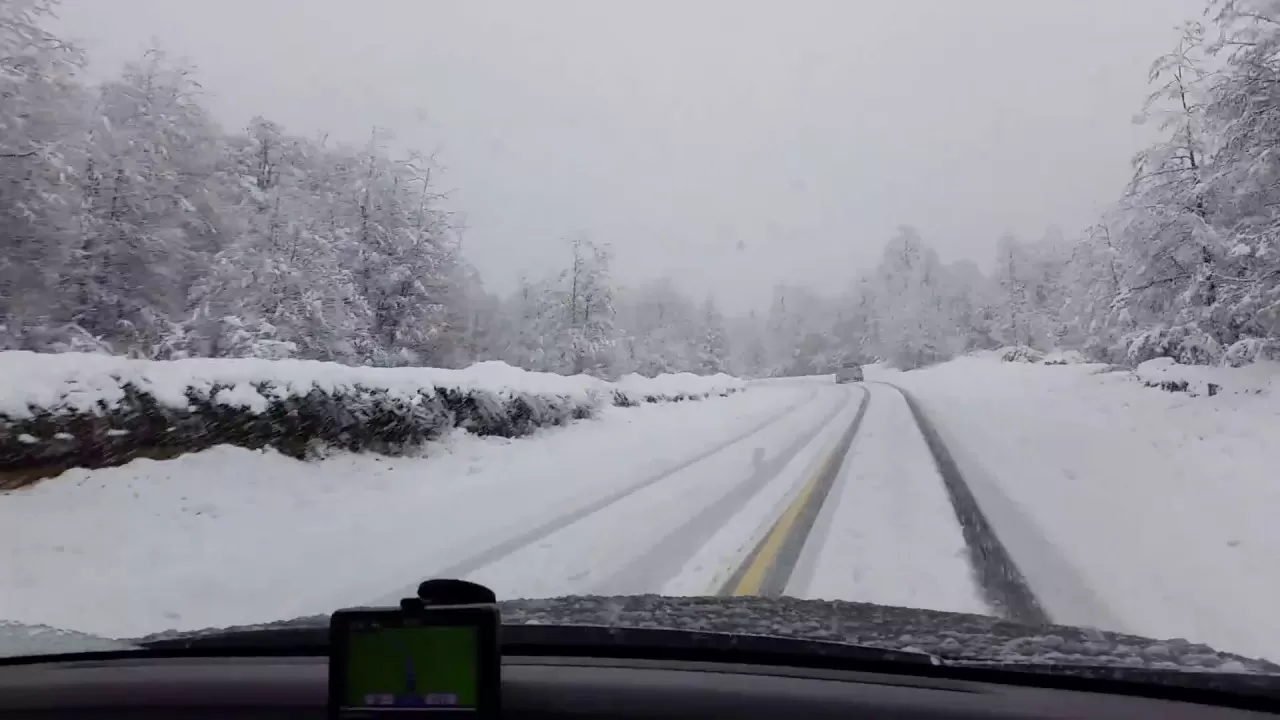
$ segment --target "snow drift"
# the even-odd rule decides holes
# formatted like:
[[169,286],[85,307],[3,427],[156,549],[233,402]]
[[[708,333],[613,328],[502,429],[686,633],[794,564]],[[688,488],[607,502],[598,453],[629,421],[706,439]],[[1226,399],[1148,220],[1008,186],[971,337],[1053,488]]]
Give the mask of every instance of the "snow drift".
[[1280,390],[1280,362],[1261,360],[1239,367],[1192,365],[1179,364],[1171,358],[1161,357],[1144,362],[1135,368],[1133,375],[1146,386],[1159,388],[1173,392],[1184,392],[1194,396],[1212,396],[1221,393],[1274,394]]
[[584,375],[570,376],[525,371],[500,362],[479,363],[465,369],[355,367],[312,360],[200,359],[149,361],[82,353],[44,354],[0,351],[0,473],[7,475],[0,484],[14,486],[73,467],[99,467],[122,464],[136,457],[170,456],[223,444],[252,448],[271,447],[294,457],[303,457],[315,446],[394,454],[459,427],[477,434],[515,437],[592,415],[600,406],[702,399],[743,390],[745,382],[729,376],[666,375],[653,378],[630,375],[615,383]]

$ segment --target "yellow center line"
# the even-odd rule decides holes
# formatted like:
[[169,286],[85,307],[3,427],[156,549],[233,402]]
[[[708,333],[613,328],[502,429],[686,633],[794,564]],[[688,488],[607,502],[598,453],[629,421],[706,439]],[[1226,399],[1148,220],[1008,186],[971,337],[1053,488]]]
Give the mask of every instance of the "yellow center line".
[[758,595],[769,572],[776,562],[778,555],[792,531],[798,518],[832,464],[839,461],[840,441],[838,437],[834,446],[827,454],[825,458],[815,469],[797,497],[791,502],[770,530],[738,581],[729,591],[730,596],[751,596]]

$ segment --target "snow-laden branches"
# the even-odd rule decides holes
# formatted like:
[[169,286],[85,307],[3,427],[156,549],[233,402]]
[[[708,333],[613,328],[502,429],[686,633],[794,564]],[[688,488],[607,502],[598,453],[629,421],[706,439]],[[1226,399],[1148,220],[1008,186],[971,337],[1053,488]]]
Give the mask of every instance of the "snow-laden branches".
[[378,131],[365,147],[343,147],[291,135],[272,121],[257,117],[241,132],[227,133],[217,126],[204,106],[194,71],[151,49],[116,78],[91,87],[73,75],[82,61],[76,51],[39,28],[53,5],[43,0],[14,0],[0,5],[0,193],[0,348],[47,350],[90,349],[148,358],[203,356],[308,358],[377,365],[428,364],[448,366],[468,363],[463,320],[450,314],[468,281],[428,158],[392,156]]

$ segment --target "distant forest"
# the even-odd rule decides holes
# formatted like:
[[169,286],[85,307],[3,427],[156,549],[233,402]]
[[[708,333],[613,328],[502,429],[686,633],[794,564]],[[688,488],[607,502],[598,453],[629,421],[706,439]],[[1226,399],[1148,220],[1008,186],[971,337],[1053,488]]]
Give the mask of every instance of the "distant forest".
[[766,312],[727,317],[711,298],[691,297],[669,280],[622,288],[612,280],[607,238],[566,241],[562,272],[528,280],[506,298],[491,294],[465,259],[430,157],[393,154],[376,129],[361,146],[300,137],[263,117],[232,133],[219,126],[202,104],[193,69],[149,51],[112,80],[95,86],[83,80],[84,54],[45,29],[56,7],[52,0],[4,0],[0,13],[0,349],[104,352],[156,359],[202,356],[317,359],[352,364],[458,366],[496,358],[528,369],[607,376],[684,371],[758,376],[825,372],[843,361],[883,359],[911,369],[970,350],[1010,345],[1079,350],[1094,360],[1129,364],[1164,355],[1194,365],[1280,358],[1280,7],[1264,0],[1213,0],[1201,23],[1189,23],[1173,51],[1153,61],[1145,116],[1162,129],[1162,140],[1134,157],[1132,182],[1109,210],[1079,237],[1050,233],[1036,241],[1003,237],[989,272],[970,262],[945,264],[915,230],[904,226],[888,241],[878,266],[851,270],[847,290],[832,297],[779,285]]

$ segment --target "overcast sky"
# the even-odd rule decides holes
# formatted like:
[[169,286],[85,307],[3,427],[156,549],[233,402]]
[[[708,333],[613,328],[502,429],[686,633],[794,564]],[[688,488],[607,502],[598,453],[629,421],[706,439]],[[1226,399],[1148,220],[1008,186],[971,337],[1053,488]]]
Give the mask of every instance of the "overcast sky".
[[1131,123],[1145,96],[1147,65],[1176,41],[1176,24],[1200,15],[1204,0],[507,0],[63,0],[61,30],[88,50],[96,76],[113,72],[154,40],[197,66],[212,109],[231,128],[261,113],[298,132],[362,142],[375,124],[392,129],[400,143],[439,152],[455,207],[467,215],[466,253],[494,290],[508,290],[523,272],[535,274],[566,262],[566,238],[578,233],[614,245],[618,278],[627,283],[667,273],[694,293],[713,292],[734,308],[763,305],[776,280],[835,290],[875,260],[898,224],[913,224],[948,259],[970,257],[986,266],[1001,232],[1037,239],[1052,224],[1072,235],[1123,189],[1130,157],[1152,131]]

